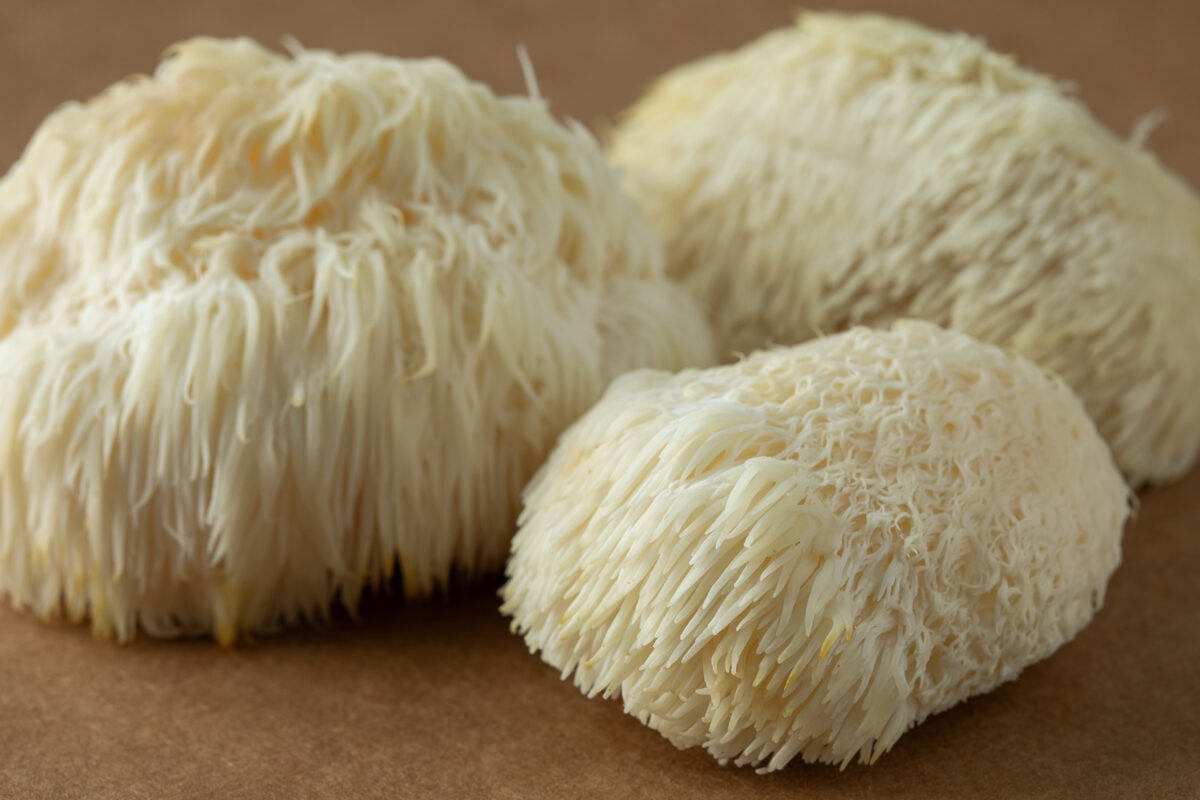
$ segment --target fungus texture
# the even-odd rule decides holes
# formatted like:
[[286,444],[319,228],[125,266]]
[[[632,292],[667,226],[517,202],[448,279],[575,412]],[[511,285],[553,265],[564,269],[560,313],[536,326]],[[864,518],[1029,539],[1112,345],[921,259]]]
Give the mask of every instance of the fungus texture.
[[1101,605],[1109,576],[1117,566],[1129,494],[1108,450],[1079,402],[1060,379],[1022,358],[924,322],[899,322],[889,332],[860,328],[791,348],[760,352],[735,365],[676,374],[645,370],[624,375],[566,435],[530,486],[510,561],[503,608],[530,647],[590,695],[621,696],[625,709],[681,747],[702,746],[718,759],[778,770],[794,757],[825,762],[873,761],[915,723],[1008,680],[1073,637]]
[[667,244],[668,266],[708,308],[725,354],[794,343],[859,324],[882,326],[902,317],[926,319],[1014,350],[1059,373],[1078,394],[1133,484],[1178,477],[1195,461],[1200,440],[1200,199],[1148,153],[1111,135],[1061,86],[987,49],[980,41],[881,17],[815,13],[734,53],[718,55],[678,69],[661,80],[614,133],[611,155]]
[[0,186],[0,591],[43,616],[89,617],[96,632],[128,639],[139,627],[154,635],[212,632],[221,640],[325,614],[337,600],[353,606],[364,585],[386,580],[398,564],[407,595],[427,595],[456,575],[502,567],[521,490],[563,429],[593,402],[616,373],[635,366],[681,367],[710,360],[709,334],[699,308],[664,278],[657,237],[620,190],[596,143],[580,126],[560,126],[538,98],[499,98],[446,62],[297,50],[285,58],[246,40],[196,39],[174,47],[155,74],[118,84],[86,104],[69,104],[48,118]]

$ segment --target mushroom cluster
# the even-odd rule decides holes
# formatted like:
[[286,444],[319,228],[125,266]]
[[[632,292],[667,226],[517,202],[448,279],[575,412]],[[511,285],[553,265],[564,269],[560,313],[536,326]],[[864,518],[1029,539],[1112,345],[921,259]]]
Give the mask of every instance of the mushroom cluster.
[[1113,137],[1062,87],[971,39],[876,16],[803,14],[796,26],[669,73],[614,131],[610,162],[585,128],[558,123],[538,96],[499,97],[446,62],[303,50],[280,56],[248,40],[193,39],[174,47],[156,71],[51,114],[0,186],[0,593],[41,616],[88,620],[100,636],[212,634],[221,642],[324,616],[399,573],[403,593],[420,597],[507,563],[502,609],[527,644],[588,694],[620,698],[626,710],[676,744],[769,772],[792,761],[872,762],[922,719],[1009,680],[1071,639],[1095,614],[1119,560],[1130,486],[1180,476],[1200,451],[1200,200],[1142,149]]

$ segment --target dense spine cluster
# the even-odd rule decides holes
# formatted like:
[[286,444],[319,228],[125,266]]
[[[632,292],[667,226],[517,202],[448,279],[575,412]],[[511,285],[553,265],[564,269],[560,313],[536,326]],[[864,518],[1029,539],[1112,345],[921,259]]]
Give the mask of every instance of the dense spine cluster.
[[741,49],[686,65],[663,77],[615,131],[610,151],[630,190],[665,239],[669,268],[710,311],[724,355],[795,343],[857,325],[884,326],[899,318],[922,318],[1012,350],[1060,374],[1082,400],[1131,483],[1162,482],[1184,474],[1200,451],[1200,238],[1200,198],[1147,152],[1112,135],[1064,88],[965,35],[938,33],[908,22],[876,16],[804,13],[794,27],[776,31]]
[[212,631],[224,643],[241,633],[323,615],[337,599],[352,606],[365,584],[384,582],[398,565],[408,594],[428,594],[457,574],[499,569],[508,551],[519,493],[563,429],[595,400],[613,376],[630,367],[702,365],[712,358],[708,329],[695,305],[663,277],[661,249],[584,129],[559,125],[537,98],[500,98],[447,63],[299,50],[285,58],[248,41],[197,39],[177,46],[154,75],[119,84],[84,105],[70,104],[49,117],[0,187],[0,591],[43,616],[89,617],[96,632],[127,640],[139,627],[157,636]]
[[911,322],[884,331],[857,329],[792,348],[760,352],[735,365],[674,375],[646,370],[625,376],[568,432],[528,490],[504,593],[504,609],[530,647],[587,693],[621,697],[625,709],[681,747],[702,746],[719,759],[777,769],[793,758],[838,763],[876,758],[925,717],[1005,682],[1067,641],[1090,620],[1120,559],[1120,536],[1128,511],[1126,486],[1082,405],[1061,381],[1028,361],[927,323]]

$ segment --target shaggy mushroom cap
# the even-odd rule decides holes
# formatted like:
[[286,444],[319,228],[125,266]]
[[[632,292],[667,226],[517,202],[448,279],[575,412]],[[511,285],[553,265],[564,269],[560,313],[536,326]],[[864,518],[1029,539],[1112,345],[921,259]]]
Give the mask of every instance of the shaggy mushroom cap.
[[49,117],[0,186],[0,591],[43,616],[89,617],[96,632],[128,639],[139,626],[153,635],[212,632],[221,640],[324,614],[337,599],[352,606],[364,585],[386,580],[398,563],[407,595],[425,595],[458,575],[502,567],[522,487],[547,454],[557,435],[598,397],[612,377],[631,366],[712,364],[707,324],[693,302],[664,278],[657,238],[619,188],[595,141],[580,126],[560,126],[537,98],[499,98],[446,62],[298,51],[289,59],[246,40],[195,39],[175,47],[153,76],[132,79]]
[[860,328],[788,349],[760,352],[735,365],[676,374],[641,370],[618,379],[599,403],[568,431],[529,488],[509,567],[503,608],[530,647],[590,695],[621,696],[626,710],[682,748],[700,745],[720,760],[779,769],[797,755],[810,762],[873,761],[923,718],[1009,680],[1068,641],[1093,617],[1118,561],[1129,494],[1106,446],[1077,399],[1058,378],[1020,357],[924,322],[900,322],[887,332]]
[[1060,86],[965,36],[944,34],[883,17],[812,13],[740,50],[681,67],[661,80],[615,132],[610,154],[667,244],[668,268],[708,307],[725,354],[794,343],[859,324],[880,326],[902,317],[926,319],[1019,352],[1062,375],[1082,400],[1134,484],[1178,477],[1195,461],[1200,437],[1200,199],[1147,153],[1114,137]]

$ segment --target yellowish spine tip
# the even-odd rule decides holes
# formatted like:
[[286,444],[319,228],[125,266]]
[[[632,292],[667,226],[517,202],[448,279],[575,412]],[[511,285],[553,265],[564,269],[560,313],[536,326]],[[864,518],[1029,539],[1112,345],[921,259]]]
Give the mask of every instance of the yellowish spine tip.
[[216,639],[219,645],[224,648],[232,648],[235,644],[237,640],[237,630],[235,626],[226,622],[218,626],[216,632]]
[[836,633],[831,633],[825,640],[819,652],[818,660],[824,660],[837,637]]

